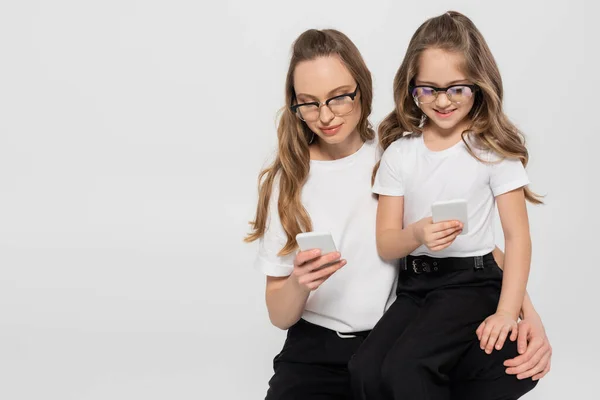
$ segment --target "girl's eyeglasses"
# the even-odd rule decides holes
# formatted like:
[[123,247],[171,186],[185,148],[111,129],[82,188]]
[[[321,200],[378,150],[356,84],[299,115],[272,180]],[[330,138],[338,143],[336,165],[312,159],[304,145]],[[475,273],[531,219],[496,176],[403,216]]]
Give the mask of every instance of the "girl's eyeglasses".
[[411,86],[409,89],[410,93],[414,100],[421,104],[429,104],[434,102],[440,93],[445,93],[451,103],[460,104],[469,100],[478,89],[479,91],[479,87],[475,85],[470,85],[462,84],[460,85],[454,85],[444,88],[439,88],[430,86],[422,85]]

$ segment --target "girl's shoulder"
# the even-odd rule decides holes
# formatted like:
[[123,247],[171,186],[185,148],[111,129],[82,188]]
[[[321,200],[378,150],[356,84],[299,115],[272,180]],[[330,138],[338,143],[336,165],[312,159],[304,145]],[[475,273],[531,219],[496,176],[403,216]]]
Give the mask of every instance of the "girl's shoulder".
[[476,134],[470,132],[463,135],[464,141],[474,156],[480,160],[487,162],[491,162],[495,153],[492,149],[476,136]]
[[409,151],[413,150],[416,145],[417,147],[422,140],[421,134],[417,133],[409,132],[404,132],[402,137],[398,139],[391,143],[387,150],[399,152]]
[[420,138],[420,134],[413,134],[410,132],[405,132],[402,137],[398,139],[393,142],[384,150],[380,142],[378,137],[375,138],[377,161],[385,154],[387,154],[386,157],[391,155],[393,153],[402,153],[411,152],[418,143],[418,139]]
[[483,142],[485,141],[477,139],[474,134],[466,134],[465,137],[465,141],[475,156],[486,163],[492,164],[496,164],[506,159],[506,157],[496,150],[489,144]]

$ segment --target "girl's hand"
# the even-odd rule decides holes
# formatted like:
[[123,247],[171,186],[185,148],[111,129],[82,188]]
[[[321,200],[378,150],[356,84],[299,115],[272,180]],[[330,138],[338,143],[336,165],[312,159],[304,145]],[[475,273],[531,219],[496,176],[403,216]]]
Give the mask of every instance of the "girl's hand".
[[505,341],[509,333],[511,333],[510,340],[514,342],[517,338],[518,333],[517,322],[513,316],[499,312],[497,312],[485,319],[480,325],[476,331],[477,336],[480,341],[480,345],[482,350],[489,354],[493,351],[494,347],[498,350],[502,349]]
[[290,277],[296,281],[305,291],[309,292],[315,290],[334,273],[346,264],[346,260],[340,260],[341,256],[339,252],[332,252],[322,256],[319,249],[314,249],[301,252],[297,254],[294,260],[294,268]]
[[427,217],[415,223],[413,228],[417,241],[424,245],[429,249],[433,251],[440,251],[450,246],[462,231],[463,226],[460,221],[445,221],[434,224],[431,217]]

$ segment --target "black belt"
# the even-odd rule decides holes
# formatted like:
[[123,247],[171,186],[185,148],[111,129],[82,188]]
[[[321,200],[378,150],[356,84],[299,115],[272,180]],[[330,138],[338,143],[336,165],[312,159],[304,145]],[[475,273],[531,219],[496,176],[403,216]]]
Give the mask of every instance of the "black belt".
[[406,257],[402,270],[405,272],[413,274],[431,274],[444,273],[453,271],[475,269],[483,269],[485,265],[489,265],[495,263],[492,252],[482,256],[460,257],[455,257],[437,258],[425,255],[415,256],[410,255]]

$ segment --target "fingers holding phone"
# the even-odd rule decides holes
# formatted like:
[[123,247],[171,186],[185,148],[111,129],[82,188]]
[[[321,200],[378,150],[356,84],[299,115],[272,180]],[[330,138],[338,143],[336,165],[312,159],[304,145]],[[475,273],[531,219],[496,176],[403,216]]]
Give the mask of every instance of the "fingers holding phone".
[[331,233],[322,233],[310,232],[298,234],[296,238],[301,251],[296,256],[294,263],[294,271],[291,273],[296,277],[299,284],[308,290],[315,290],[332,275],[346,264],[346,260],[341,259],[341,255],[337,250]]
[[459,221],[455,220],[451,221],[446,221],[434,223],[431,217],[423,219],[416,224],[416,235],[418,241],[432,251],[439,251],[449,247],[463,230],[463,224]]
[[425,245],[430,251],[440,251],[450,246],[460,234],[468,234],[468,204],[466,200],[462,199],[454,199],[456,200],[442,201],[435,202],[432,206],[432,218],[425,218],[417,223],[416,235],[421,244]]

